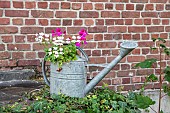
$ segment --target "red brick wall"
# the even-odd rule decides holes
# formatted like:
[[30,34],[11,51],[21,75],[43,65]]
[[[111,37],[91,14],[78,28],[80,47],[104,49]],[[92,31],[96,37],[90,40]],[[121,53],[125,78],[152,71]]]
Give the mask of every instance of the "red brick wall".
[[[39,71],[41,70],[40,66],[41,60],[44,56],[43,47],[38,44],[34,41],[35,33],[42,32],[50,33],[53,28],[60,27],[64,29],[69,33],[73,34],[77,33],[81,28],[85,28],[89,32],[88,43],[84,48],[90,59],[89,63],[102,64],[108,63],[118,55],[119,45],[123,40],[136,40],[140,46],[125,58],[107,75],[103,81],[109,84],[109,86],[115,89],[118,89],[124,86],[124,90],[139,88],[144,80],[145,75],[153,72],[157,73],[153,69],[147,70],[137,70],[133,68],[133,64],[148,58],[152,57],[158,58],[157,52],[150,52],[149,48],[152,44],[151,38],[161,37],[165,39],[169,39],[170,25],[170,0],[85,0],[53,1],[36,2],[28,0],[24,2],[20,0],[16,1],[0,0],[0,70],[11,69],[33,68]],[[92,78],[103,68],[100,67],[89,67],[90,72],[89,77]],[[158,87],[158,83],[148,85],[148,88]],[[168,57],[164,62],[164,66],[170,63]],[[170,46],[169,41],[167,46]]]

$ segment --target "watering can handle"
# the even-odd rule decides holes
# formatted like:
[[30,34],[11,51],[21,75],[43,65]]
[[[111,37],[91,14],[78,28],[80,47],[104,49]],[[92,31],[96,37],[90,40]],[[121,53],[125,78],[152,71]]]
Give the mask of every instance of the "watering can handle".
[[[45,70],[45,67],[46,63],[45,59],[46,55],[42,61],[42,72],[45,83],[49,86],[50,86],[50,82],[47,78]],[[88,56],[87,55],[82,48],[78,47],[76,48],[82,53],[88,63]]]

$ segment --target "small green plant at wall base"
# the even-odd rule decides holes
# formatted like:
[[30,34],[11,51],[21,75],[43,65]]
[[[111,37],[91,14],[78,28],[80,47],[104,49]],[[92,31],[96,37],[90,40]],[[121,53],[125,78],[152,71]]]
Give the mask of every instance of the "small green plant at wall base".
[[[170,82],[170,66],[166,66],[164,69],[162,66],[162,55],[164,55],[169,56],[170,54],[170,49],[166,47],[166,40],[165,40],[161,38],[154,38],[152,39],[155,45],[155,47],[151,47],[151,51],[153,51],[158,50],[159,52],[159,59],[153,59],[155,58],[150,59],[146,59],[146,60],[135,65],[135,67],[146,68],[152,68],[153,64],[157,62],[157,64],[158,62],[160,66],[159,69],[159,79],[155,74],[151,74],[146,77],[144,84],[142,87],[141,92],[141,93],[146,89],[144,89],[148,82],[153,82],[158,81],[159,83],[159,102],[158,111],[151,109],[156,113],[163,113],[163,111],[161,109],[161,102],[162,98],[166,95],[170,96],[170,85],[168,85]],[[166,94],[164,95],[162,94],[162,88],[164,92]],[[168,84],[163,84],[164,81],[168,82]]]

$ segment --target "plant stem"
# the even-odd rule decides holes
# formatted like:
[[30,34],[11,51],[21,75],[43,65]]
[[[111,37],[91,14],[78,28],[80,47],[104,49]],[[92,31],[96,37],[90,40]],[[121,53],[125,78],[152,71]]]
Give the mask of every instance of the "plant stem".
[[158,113],[151,107],[150,106],[151,110],[152,110],[156,113]]
[[162,75],[161,70],[162,72],[162,67],[161,64],[162,62],[161,58],[162,52],[160,47],[159,46],[160,54],[160,69],[159,76],[160,74],[159,79],[159,85],[160,83],[159,92],[159,102],[158,113],[160,113],[161,105],[161,100],[162,98],[161,99],[162,95],[162,91],[161,93],[162,85],[162,77],[161,77]]

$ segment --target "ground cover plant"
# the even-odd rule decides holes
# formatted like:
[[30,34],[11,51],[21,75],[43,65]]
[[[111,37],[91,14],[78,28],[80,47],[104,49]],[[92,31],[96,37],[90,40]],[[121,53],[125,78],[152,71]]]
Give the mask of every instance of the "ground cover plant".
[[89,94],[86,97],[82,98],[75,98],[66,96],[62,94],[58,95],[54,95],[50,96],[49,89],[50,88],[45,87],[40,90],[35,92],[31,92],[26,95],[26,98],[20,102],[18,102],[12,105],[2,106],[0,108],[0,112],[3,113],[12,113],[10,112],[19,113],[139,113],[141,112],[139,108],[143,109],[147,108],[152,104],[154,104],[154,100],[153,102],[149,97],[145,96],[135,93],[131,92],[127,95],[126,96],[109,89],[109,88],[104,87],[95,89]]

